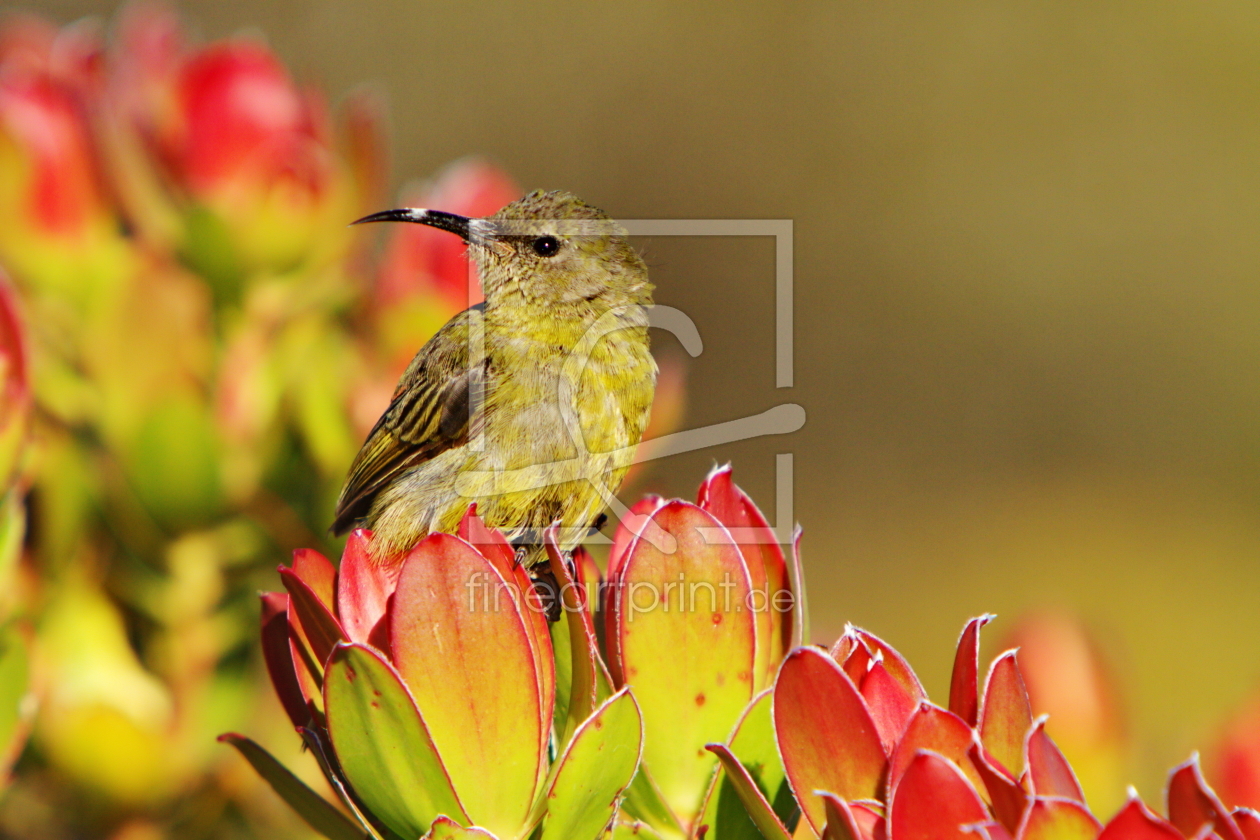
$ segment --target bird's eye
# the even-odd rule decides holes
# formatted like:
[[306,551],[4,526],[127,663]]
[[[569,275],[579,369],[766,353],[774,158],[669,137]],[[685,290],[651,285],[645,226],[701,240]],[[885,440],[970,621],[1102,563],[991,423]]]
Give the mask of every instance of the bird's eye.
[[543,236],[533,240],[532,247],[536,254],[543,257],[549,257],[555,255],[560,248],[561,243],[555,236]]

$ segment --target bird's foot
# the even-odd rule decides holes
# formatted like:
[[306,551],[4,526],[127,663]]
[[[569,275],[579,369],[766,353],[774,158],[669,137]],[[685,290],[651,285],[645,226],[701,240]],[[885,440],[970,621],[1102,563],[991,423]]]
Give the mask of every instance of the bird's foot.
[[530,607],[545,612],[548,621],[553,623],[561,619],[562,605],[560,594],[560,588],[552,571],[547,566],[537,566],[530,570],[531,581],[538,599],[537,603],[531,603]]

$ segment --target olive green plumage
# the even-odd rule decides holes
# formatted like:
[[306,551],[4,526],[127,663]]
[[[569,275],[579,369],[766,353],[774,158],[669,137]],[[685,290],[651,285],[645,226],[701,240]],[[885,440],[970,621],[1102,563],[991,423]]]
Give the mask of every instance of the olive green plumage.
[[[568,193],[535,191],[482,221],[426,210],[392,210],[364,219],[410,221],[447,229],[464,237],[480,275],[486,301],[455,316],[419,351],[402,376],[391,403],[356,456],[337,505],[334,533],[359,525],[374,530],[373,554],[380,562],[400,562],[403,553],[432,531],[454,532],[469,504],[475,502],[482,519],[522,544],[537,546],[542,530],[556,520],[563,522],[562,548],[571,548],[604,511],[608,495],[619,487],[649,417],[657,369],[649,350],[646,310],[652,290],[643,261],[609,217]],[[528,563],[543,558],[536,549],[528,552]]]

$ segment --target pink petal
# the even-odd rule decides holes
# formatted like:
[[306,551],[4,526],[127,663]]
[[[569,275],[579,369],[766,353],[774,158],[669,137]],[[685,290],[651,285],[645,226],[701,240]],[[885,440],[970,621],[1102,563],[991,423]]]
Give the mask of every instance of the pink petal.
[[827,823],[821,840],[883,840],[885,834],[883,817],[863,805],[851,805],[832,793],[822,793],[821,797],[824,803]]
[[984,784],[968,757],[969,751],[976,742],[974,731],[957,716],[950,712],[924,701],[911,716],[891,757],[887,788],[891,800],[891,793],[915,755],[921,750],[929,750],[942,755],[957,764],[975,786],[980,787]]
[[1045,732],[1045,715],[1038,720],[1030,731],[1026,743],[1026,754],[1032,793],[1041,796],[1052,796],[1070,799],[1085,804],[1083,792],[1072,768],[1058,748]]
[[860,691],[878,731],[885,753],[891,754],[918,704],[918,698],[912,697],[901,683],[897,682],[890,674],[881,660],[872,663],[861,683]]
[[1049,797],[1035,797],[1016,836],[1018,840],[1095,840],[1101,828],[1099,823],[1081,803],[1072,800]]
[[965,827],[967,831],[971,832],[978,840],[1011,840],[1011,836],[1008,830],[1001,824],[997,822],[983,822],[969,825]]
[[1133,794],[1127,803],[1103,829],[1097,840],[1184,840],[1183,835],[1172,824],[1153,813]]
[[304,636],[320,667],[324,666],[336,643],[345,639],[339,623],[329,608],[319,597],[297,574],[293,569],[281,566],[278,570],[283,583],[290,596],[291,615],[296,616]]
[[1231,815],[1235,823],[1246,840],[1260,840],[1260,814],[1249,808],[1236,808]]
[[298,679],[290,642],[288,612],[290,598],[287,594],[270,592],[261,594],[262,605],[261,632],[264,660],[275,692],[295,728],[310,725],[311,711]]
[[329,560],[320,553],[312,549],[298,549],[293,552],[293,561],[291,565],[293,571],[311,590],[325,607],[331,611],[335,603],[334,593],[337,569]]
[[799,648],[787,655],[775,685],[772,711],[779,748],[791,787],[816,833],[821,834],[825,823],[824,805],[813,791],[831,791],[845,800],[876,798],[888,764],[875,724],[860,694],[844,671],[826,654],[814,648]]
[[978,719],[979,629],[991,621],[994,616],[986,614],[968,621],[963,630],[958,644],[951,681],[949,709],[971,726],[976,726]]
[[782,549],[764,516],[748,496],[732,481],[731,469],[728,465],[713,470],[702,484],[698,493],[697,504],[716,518],[730,531],[748,565],[754,593],[759,638],[766,640],[758,649],[758,690],[769,683],[780,661],[789,648],[791,636],[791,609],[784,609],[792,595],[786,561]]
[[989,814],[979,796],[956,765],[942,756],[925,750],[914,756],[898,784],[889,810],[888,825],[889,836],[894,839],[919,838],[934,840],[969,837],[969,833],[963,826],[989,821]]
[[917,706],[919,702],[927,700],[927,694],[908,662],[898,651],[889,644],[873,634],[860,628],[852,628],[852,632],[864,643],[868,650],[879,655],[888,674],[911,700],[913,705]]
[[457,535],[476,548],[506,576],[511,568],[516,565],[515,552],[503,534],[497,530],[489,528],[476,513],[476,504],[471,504],[458,526]]
[[1003,767],[995,762],[978,746],[973,746],[969,752],[970,763],[980,777],[989,796],[994,816],[1010,831],[1015,832],[1025,814],[1029,798],[1028,794],[1017,780]]
[[[874,653],[856,633],[855,628],[848,626],[844,635],[832,648],[833,656],[856,686],[860,685],[865,676],[875,659]],[[836,657],[835,653],[841,652],[845,649],[849,650],[847,656],[842,660]],[[852,638],[852,644],[843,643],[846,638]]]
[[623,556],[648,522],[652,514],[665,504],[660,496],[648,495],[629,508],[626,516],[617,524],[607,563],[607,579],[610,583],[619,576]]
[[1167,808],[1170,821],[1187,837],[1194,836],[1204,825],[1213,824],[1216,833],[1226,840],[1244,840],[1242,833],[1234,822],[1229,813],[1203,778],[1197,755],[1172,770],[1167,788]]
[[385,616],[388,600],[397,583],[400,566],[374,562],[369,552],[372,535],[370,531],[356,529],[348,540],[342,556],[337,583],[337,600],[338,616],[349,640],[368,644],[374,631]]
[[980,712],[978,729],[981,741],[986,751],[1014,775],[1022,774],[1025,737],[1032,723],[1031,707],[1016,660],[1016,652],[1012,650],[1001,655],[992,665],[986,682],[984,700]]

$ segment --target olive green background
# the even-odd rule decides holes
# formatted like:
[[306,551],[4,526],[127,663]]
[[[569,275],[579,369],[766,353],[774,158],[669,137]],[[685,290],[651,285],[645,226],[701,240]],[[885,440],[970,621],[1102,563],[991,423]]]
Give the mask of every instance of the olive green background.
[[[1008,621],[1032,605],[1067,605],[1087,617],[1117,671],[1148,772],[1136,780],[1152,801],[1165,768],[1211,738],[1213,723],[1260,682],[1260,50],[1260,5],[1250,2],[820,2],[745,4],[532,4],[205,0],[178,5],[207,38],[257,28],[298,75],[338,95],[366,82],[390,101],[396,186],[468,153],[491,156],[527,187],[566,188],[622,218],[786,218],[795,221],[795,388],[774,389],[773,244],[770,239],[660,238],[643,243],[662,302],[684,309],[699,327],[706,349],[690,366],[688,428],[744,416],[788,400],[806,407],[802,431],[679,456],[657,465],[638,487],[689,496],[712,463],[734,461],[737,479],[774,515],[774,454],[794,453],[793,516],[801,522],[817,638],[835,636],[849,620],[879,633],[906,652],[935,696],[944,692],[955,637],[967,616],[990,610]],[[33,8],[62,22],[115,9],[115,2],[43,0]]]

